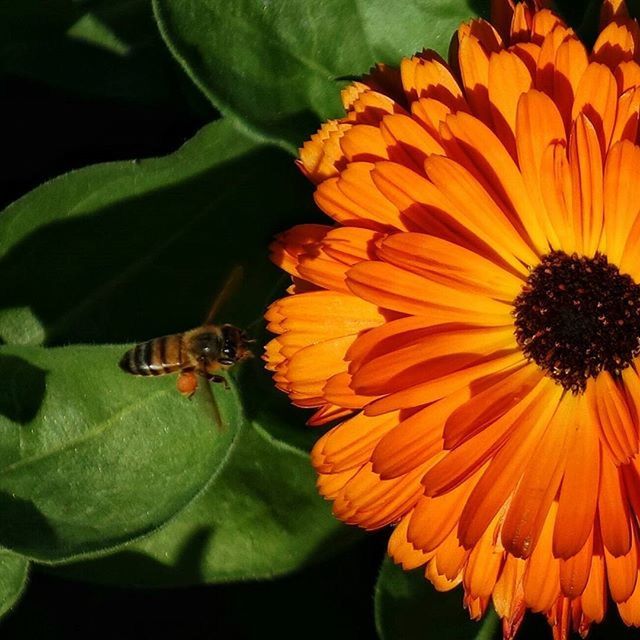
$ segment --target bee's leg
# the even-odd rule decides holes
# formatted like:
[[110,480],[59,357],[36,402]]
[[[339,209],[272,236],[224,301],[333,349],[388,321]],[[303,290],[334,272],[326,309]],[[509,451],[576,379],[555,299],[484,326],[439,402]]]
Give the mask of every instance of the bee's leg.
[[227,380],[222,376],[214,374],[210,374],[207,379],[211,382],[218,383],[222,383],[224,386],[225,390],[229,390],[229,385]]
[[190,398],[196,391],[198,384],[197,376],[195,372],[191,371],[183,371],[179,373],[176,384],[178,391],[184,396]]

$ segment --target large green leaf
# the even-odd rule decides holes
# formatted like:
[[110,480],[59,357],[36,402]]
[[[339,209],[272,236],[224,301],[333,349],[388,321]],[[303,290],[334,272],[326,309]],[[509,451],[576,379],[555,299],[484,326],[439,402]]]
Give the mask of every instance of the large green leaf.
[[29,567],[28,560],[5,549],[0,549],[0,617],[4,616],[15,604],[21,596],[26,585]]
[[128,377],[116,365],[125,348],[80,346],[48,349],[40,347],[5,346],[0,349],[0,469],[0,540],[4,545],[36,559],[55,560],[116,545],[157,528],[194,498],[224,461],[242,419],[239,401],[233,390],[216,392],[226,428],[218,428],[205,394],[200,394],[191,402],[177,394],[171,379],[144,380]]
[[[0,440],[0,543],[41,560],[59,560],[117,545],[153,529],[180,510],[206,484],[218,468],[233,437],[233,428],[218,435],[209,405],[197,398],[191,403],[175,393],[173,377],[139,380],[120,371],[116,364],[125,347],[111,347],[105,343],[141,340],[190,328],[203,320],[214,296],[235,264],[243,264],[246,276],[239,292],[225,305],[222,320],[251,328],[280,284],[280,273],[267,262],[267,246],[273,234],[295,222],[302,202],[310,202],[307,186],[285,153],[255,144],[222,120],[207,127],[175,154],[159,159],[98,165],[65,175],[38,188],[7,209],[0,219],[0,336],[6,344],[2,353],[2,379],[11,381],[0,390],[0,410],[5,425]],[[245,403],[251,416],[260,414],[257,405],[216,388],[232,424],[238,424]],[[265,393],[275,394],[256,360],[251,366]],[[242,384],[241,396],[252,396],[252,384]]]
[[438,593],[426,579],[420,569],[409,572],[405,572],[387,557],[383,563],[376,588],[375,599],[376,625],[381,640],[419,640],[433,636],[441,640],[490,640],[495,637],[498,626],[498,620],[493,610],[489,611],[481,623],[469,621],[467,612],[462,608],[462,594],[460,588],[444,593]]
[[340,524],[331,514],[330,505],[317,495],[313,472],[307,455],[272,438],[256,424],[244,427],[227,464],[209,488],[167,525],[149,537],[129,545],[112,557],[74,564],[60,569],[62,574],[102,583],[167,586],[204,582],[211,583],[268,578],[290,572],[310,562],[334,553],[358,537],[358,531]]
[[400,58],[427,47],[446,53],[453,31],[460,23],[487,6],[483,0],[321,0],[310,2],[295,0],[272,2],[260,0],[153,0],[156,16],[168,45],[194,81],[223,113],[236,116],[254,136],[271,138],[290,149],[318,127],[319,121],[340,114],[339,79],[346,76],[361,75],[377,62],[398,63]]
[[267,259],[267,247],[274,234],[299,221],[314,220],[309,186],[283,152],[252,143],[225,120],[207,126],[177,152],[164,158],[97,165],[73,172],[45,184],[7,208],[0,219],[0,338],[8,343],[56,345],[74,343],[122,343],[185,330],[202,322],[213,299],[235,264],[245,267],[245,280],[225,308],[224,320],[247,327],[262,316],[265,305],[281,284],[280,273]]

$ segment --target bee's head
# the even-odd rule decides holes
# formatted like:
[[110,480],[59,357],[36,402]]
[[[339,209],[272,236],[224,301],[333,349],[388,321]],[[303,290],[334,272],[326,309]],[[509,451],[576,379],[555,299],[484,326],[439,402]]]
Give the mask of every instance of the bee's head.
[[252,342],[244,331],[232,325],[226,324],[221,326],[221,344],[218,361],[222,366],[230,366],[241,360],[245,359],[252,356],[252,354],[248,347],[248,343]]

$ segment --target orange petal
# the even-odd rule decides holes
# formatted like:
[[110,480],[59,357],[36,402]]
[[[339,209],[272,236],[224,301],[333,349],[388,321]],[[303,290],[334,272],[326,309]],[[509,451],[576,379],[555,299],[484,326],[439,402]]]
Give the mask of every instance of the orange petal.
[[346,160],[339,141],[352,125],[334,120],[329,120],[321,126],[317,133],[313,135],[309,141],[305,142],[299,152],[300,158],[298,165],[306,176],[315,183],[319,183],[338,174],[346,165]]
[[466,563],[470,552],[459,544],[455,528],[447,537],[440,547],[437,549],[435,558],[436,568],[439,575],[443,575],[451,580],[456,579],[461,572]]
[[[446,157],[432,156],[424,163],[429,177],[449,201],[454,205],[458,220],[480,239],[496,249],[509,264],[514,264],[514,258],[519,259],[526,264],[537,264],[537,258],[535,254],[515,228],[503,209],[497,204],[469,170],[457,162]],[[492,156],[487,144],[484,149]],[[517,186],[521,179],[513,185]]]
[[318,186],[314,196],[317,204],[328,215],[343,224],[352,224],[381,230],[393,227],[406,231],[398,210],[388,199],[383,196],[372,181],[371,174],[374,165],[369,163],[351,163],[347,169],[341,173],[339,177],[327,180]]
[[601,477],[598,506],[600,529],[604,547],[614,556],[622,556],[629,552],[632,541],[630,522],[630,510],[623,481],[620,472],[608,455],[602,455]]
[[463,582],[466,592],[473,597],[482,598],[489,598],[494,588],[504,561],[504,551],[495,544],[496,528],[499,520],[496,517],[472,549],[465,568]]
[[302,348],[293,355],[290,360],[287,375],[289,382],[289,389],[292,394],[304,397],[322,397],[323,389],[327,379],[339,372],[346,370],[347,366],[345,359],[346,351],[353,341],[355,336],[345,336],[328,340]]
[[494,247],[493,238],[479,222],[473,223],[479,217],[469,205],[465,207],[471,211],[467,214],[461,215],[457,202],[452,202],[445,193],[431,182],[410,169],[396,163],[382,162],[376,164],[372,177],[379,189],[401,211],[401,219],[408,228],[425,232],[476,251],[495,261],[508,263],[514,271],[524,274],[528,273],[523,264],[503,245]]
[[523,582],[525,603],[535,612],[548,610],[560,594],[559,561],[552,555],[552,542],[556,510],[554,502],[548,513],[538,542],[527,564]]
[[[271,305],[265,316],[268,322],[268,331],[281,334],[290,332],[295,335],[295,342],[284,342],[288,345],[300,347],[323,341],[330,338],[357,334],[369,328],[383,324],[386,319],[376,307],[352,295],[329,291],[318,291],[282,298]],[[319,312],[326,321],[318,322]]]
[[590,573],[593,555],[593,529],[583,546],[579,552],[566,560],[560,559],[560,579],[562,591],[567,597],[574,598],[580,596],[585,590]]
[[392,99],[385,95],[376,91],[367,90],[365,85],[365,90],[360,92],[359,94],[349,101],[349,105],[344,107],[349,109],[345,120],[354,124],[361,124],[378,125],[384,116],[391,114],[402,113],[406,113],[405,110]]
[[532,17],[530,9],[526,4],[521,2],[515,5],[510,30],[510,41],[513,42],[528,41],[531,37],[531,31]]
[[380,395],[404,389],[408,387],[445,376],[483,360],[488,354],[504,352],[514,347],[513,330],[509,327],[486,328],[466,327],[456,330],[446,327],[441,330],[436,330],[407,346],[375,358],[367,362],[354,371],[352,384],[355,392],[366,395]]
[[540,370],[535,367],[524,366],[507,372],[492,384],[488,385],[483,389],[474,389],[473,394],[469,400],[453,411],[446,421],[444,431],[444,440],[446,449],[453,449],[498,419],[518,404],[535,388],[542,376]]
[[567,449],[570,453],[568,457],[560,493],[554,536],[553,549],[554,556],[567,559],[579,553],[593,528],[599,489],[600,465],[600,445],[596,426],[592,424],[587,404],[583,399],[579,398],[574,419],[576,428]]
[[347,129],[340,140],[341,148],[346,158],[349,162],[374,162],[381,159],[388,159],[387,145],[382,135],[378,126],[363,124],[358,124]]
[[637,22],[628,20],[624,22],[617,21],[609,23],[600,33],[593,47],[592,56],[592,61],[604,64],[613,70],[622,62],[627,62],[634,59],[637,49],[639,33]]
[[413,386],[370,403],[365,409],[366,414],[375,415],[400,408],[407,408],[423,406],[440,399],[486,376],[492,376],[513,366],[519,366],[525,361],[519,349],[505,355],[495,356],[489,356],[486,360],[477,364],[433,380]]
[[426,551],[434,550],[439,546],[456,526],[463,507],[475,483],[473,477],[467,482],[462,484],[446,494],[435,498],[423,496],[418,502],[411,516],[407,532],[407,537],[414,547]]
[[358,263],[347,272],[347,284],[352,292],[360,297],[384,308],[410,314],[421,315],[433,315],[440,318],[442,322],[468,322],[472,324],[485,324],[489,326],[506,326],[510,318],[510,309],[508,305],[483,296],[456,290],[400,268],[384,262],[371,261]]
[[581,113],[585,114],[594,127],[600,144],[601,154],[605,153],[609,145],[617,111],[617,84],[613,75],[609,68],[601,64],[590,62],[581,79],[577,89],[572,111],[572,119],[576,120]]
[[[516,155],[515,141],[516,119],[516,113],[518,102],[522,94],[526,93],[532,87],[532,79],[530,71],[517,55],[505,50],[491,54],[489,62],[488,85],[488,92],[495,132],[514,159]],[[524,6],[520,3],[517,7]]]
[[478,38],[472,35],[460,36],[459,43],[458,60],[467,101],[475,115],[486,123],[492,123],[488,93],[489,61],[490,52],[483,46]]
[[605,572],[605,563],[598,532],[594,533],[594,549],[590,572],[588,581],[582,596],[582,607],[585,614],[588,618],[596,622],[601,622],[606,612],[607,602],[607,594]]
[[410,474],[391,480],[381,480],[379,476],[372,471],[371,465],[367,464],[359,470],[336,497],[334,504],[334,514],[348,524],[356,524],[368,530],[373,530],[397,521],[413,507],[422,494],[423,489],[420,483],[420,476],[424,471],[424,467],[419,468]]
[[423,55],[403,60],[401,64],[401,71],[404,89],[411,101],[422,99],[434,99],[444,104],[452,111],[464,110],[468,108],[460,86],[446,63],[437,57],[432,55],[427,57]]
[[389,539],[388,546],[388,552],[394,562],[401,565],[403,569],[410,570],[421,566],[430,560],[434,556],[435,552],[430,552],[426,553],[419,549],[417,549],[407,540],[407,532],[409,523],[413,512],[409,512],[398,524],[393,531]]
[[517,557],[527,558],[535,547],[552,502],[556,496],[565,467],[567,438],[575,410],[575,396],[565,395],[544,434],[526,466],[524,474],[512,499],[501,532],[502,541],[506,550]]
[[639,447],[637,417],[630,410],[624,388],[618,384],[608,372],[602,372],[594,381],[591,387],[592,409],[594,416],[594,421],[599,425],[602,441],[608,446],[608,452],[616,464],[623,464],[630,461],[638,452]]
[[406,115],[399,114],[385,116],[380,125],[380,130],[387,145],[388,155],[391,160],[411,166],[418,171],[422,170],[425,158],[432,153],[443,154],[444,150],[438,140],[415,120]]
[[355,474],[357,470],[351,469],[340,473],[330,474],[319,474],[316,484],[319,492],[325,499],[332,500],[341,492],[346,484]]
[[316,427],[323,426],[330,422],[333,422],[344,419],[350,416],[354,412],[350,409],[346,409],[342,407],[327,403],[317,409],[306,422],[307,425],[311,427]]
[[565,27],[564,23],[558,15],[547,9],[544,9],[534,12],[532,20],[531,33],[531,40],[540,45],[544,39],[549,34],[557,27]]
[[629,233],[620,265],[620,270],[624,273],[629,274],[637,283],[640,278],[640,212],[638,213]]
[[618,603],[618,610],[622,619],[627,626],[640,626],[640,575],[636,580],[636,586],[630,598],[623,602]]
[[435,139],[439,140],[440,134],[440,125],[450,113],[454,113],[454,111],[444,103],[433,98],[421,98],[411,104],[411,111],[413,118],[418,120]]
[[400,476],[416,468],[420,464],[443,450],[442,432],[445,421],[453,409],[461,404],[469,395],[468,389],[463,389],[423,408],[401,422],[397,429],[393,430],[380,440],[372,455],[373,469],[384,478],[391,478]]
[[575,236],[578,241],[580,251],[588,256],[593,256],[599,248],[603,226],[603,175],[602,152],[598,140],[598,135],[595,127],[589,118],[581,112],[577,117],[571,137],[569,147],[569,163],[571,171],[573,192],[573,227]]
[[361,408],[376,398],[376,396],[368,396],[356,394],[352,387],[352,375],[346,372],[342,372],[333,376],[328,380],[323,389],[323,397],[329,402],[340,407],[353,409],[357,408]]
[[631,596],[635,588],[638,575],[638,542],[636,526],[631,527],[633,532],[630,550],[623,556],[615,557],[610,553],[606,547],[604,548],[608,583],[612,599],[618,603],[628,600]]
[[[557,386],[543,401],[545,406],[542,411],[536,412],[534,420],[528,420],[526,416],[514,424],[512,433],[504,445],[493,458],[487,470],[479,481],[466,504],[460,519],[459,534],[461,543],[466,547],[470,547],[477,542],[499,510],[514,492],[525,470],[525,463],[537,452],[541,440],[554,423],[552,418],[557,409],[561,394]],[[530,551],[525,542],[522,549],[524,555]],[[521,542],[515,538],[514,546]],[[507,532],[513,534],[513,528]],[[534,482],[531,476],[528,481]]]
[[390,236],[381,242],[377,255],[387,262],[425,276],[434,281],[462,290],[486,295],[510,303],[517,297],[523,285],[523,280],[474,252],[437,237],[416,233],[399,233]]
[[[485,193],[490,196],[490,206],[497,207],[502,211],[502,217],[496,217],[496,224],[506,217],[510,224],[506,229],[511,234],[514,227],[520,234],[513,234],[515,241],[522,243],[522,239],[530,238],[532,246],[544,254],[548,249],[548,243],[540,224],[533,204],[526,191],[522,177],[514,161],[495,134],[479,120],[465,113],[447,117],[446,126],[447,133],[451,135],[450,151],[456,158],[475,178],[479,187],[475,187],[477,200],[473,201],[478,208],[484,207],[483,201],[486,197]],[[433,175],[433,161],[443,160],[439,158],[430,158],[425,165],[430,178],[438,185],[437,179]],[[525,251],[520,256],[520,249],[514,245],[514,253],[531,263],[531,251]],[[465,185],[466,195],[472,195],[469,191],[473,185]],[[449,193],[445,192],[448,197],[453,200]],[[485,224],[492,224],[487,219]],[[492,243],[496,243],[495,236]]]
[[604,204],[605,226],[607,242],[607,257],[610,262],[617,264],[621,262],[627,238],[640,208],[640,184],[636,178],[640,173],[640,148],[627,140],[614,144],[607,155],[604,173]]
[[[614,73],[618,86],[618,93],[621,95],[630,88],[637,88],[640,84],[640,65],[635,61],[628,61],[620,64],[615,68]],[[620,106],[618,106],[618,111],[620,110]]]
[[537,64],[541,49],[539,45],[529,42],[519,42],[509,47],[509,50],[522,60],[531,74],[532,78],[536,77]]
[[497,613],[503,620],[503,635],[506,640],[513,640],[523,620],[526,609],[523,598],[524,594],[522,584],[525,567],[525,561],[507,554],[499,579],[493,592],[493,602]]
[[603,0],[600,12],[600,30],[604,29],[609,23],[615,20],[622,20],[630,18],[629,17],[628,9],[625,0]]
[[510,36],[511,25],[513,18],[515,6],[513,0],[491,0],[490,5],[490,10],[491,22],[504,40],[508,40]]
[[355,468],[359,468],[369,460],[372,451],[383,436],[399,424],[399,414],[395,412],[372,418],[360,413],[330,430],[319,439],[314,446],[311,455],[312,464],[319,473],[336,473]]
[[516,137],[518,161],[525,186],[536,203],[541,225],[551,246],[558,247],[560,243],[554,227],[555,210],[547,211],[544,202],[543,189],[546,187],[541,175],[543,156],[549,145],[556,143],[567,144],[562,118],[554,102],[545,94],[536,90],[532,90],[522,95],[518,104],[516,119]]
[[638,130],[640,115],[640,87],[633,87],[626,90],[619,98],[618,107],[614,129],[612,136],[612,145],[621,140],[627,140],[636,145],[638,138]]
[[451,451],[423,477],[426,495],[434,496],[443,494],[455,487],[469,477],[499,450],[508,437],[513,435],[514,430],[525,434],[539,422],[546,411],[540,400],[549,398],[553,401],[554,391],[558,388],[547,378],[543,377],[537,386],[522,401],[493,423],[465,442]]
[[306,224],[304,225],[297,225],[277,236],[276,240],[270,245],[270,259],[278,266],[292,275],[300,276],[298,269],[299,263],[299,256],[305,253],[308,247],[315,251],[321,241],[332,228],[326,225]]

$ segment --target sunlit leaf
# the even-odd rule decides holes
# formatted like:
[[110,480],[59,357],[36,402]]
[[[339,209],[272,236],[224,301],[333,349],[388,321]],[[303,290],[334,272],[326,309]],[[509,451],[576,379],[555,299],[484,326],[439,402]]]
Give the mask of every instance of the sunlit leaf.
[[23,592],[27,581],[29,566],[29,562],[24,558],[5,549],[0,549],[0,617],[5,615],[15,604],[19,599]]
[[273,439],[254,423],[243,429],[225,467],[207,490],[166,526],[147,538],[129,545],[114,556],[60,568],[61,573],[88,580],[115,584],[154,585],[176,585],[203,582],[211,583],[268,578],[290,572],[311,562],[335,553],[358,537],[358,532],[338,522],[331,514],[331,507],[316,494],[314,474],[307,455]]
[[195,82],[224,114],[235,115],[253,136],[270,138],[291,149],[317,128],[320,120],[340,114],[339,90],[342,77],[364,74],[377,62],[397,64],[402,56],[410,55],[425,47],[433,48],[446,55],[451,36],[459,23],[485,9],[487,3],[482,0],[409,0],[393,3],[386,0],[321,0],[310,2],[295,0],[233,0],[154,0],[155,13],[163,34],[171,50]]
[[235,392],[218,393],[218,403],[227,428],[219,429],[202,393],[190,401],[176,393],[173,379],[134,379],[119,370],[117,363],[125,347],[87,346],[56,348],[5,346],[0,349],[0,475],[0,542],[10,548],[40,560],[58,560],[116,545],[157,528],[194,498],[224,461],[243,416]]

